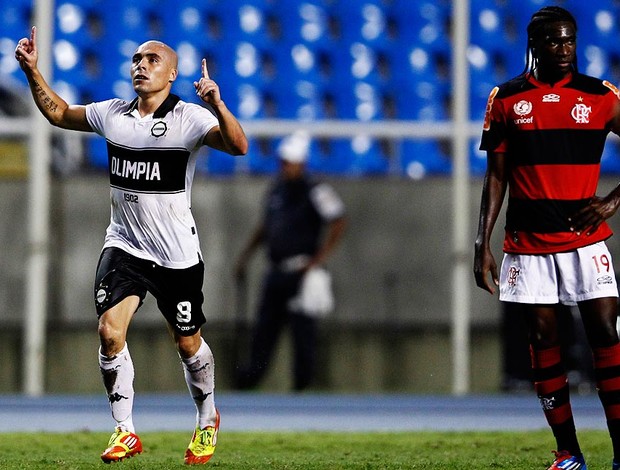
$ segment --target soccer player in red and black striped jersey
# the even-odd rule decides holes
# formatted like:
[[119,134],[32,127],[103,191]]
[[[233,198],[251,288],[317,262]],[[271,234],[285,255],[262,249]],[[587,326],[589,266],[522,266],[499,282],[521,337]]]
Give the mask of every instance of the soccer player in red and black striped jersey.
[[[613,470],[620,470],[620,345],[616,327],[618,290],[611,257],[604,241],[613,234],[605,221],[616,212],[620,203],[620,185],[603,198],[596,195],[603,149],[608,132],[620,133],[620,92],[609,82],[578,73],[576,56],[577,24],[571,13],[559,7],[549,6],[534,13],[528,26],[527,65],[522,74],[492,90],[488,100],[481,145],[488,155],[475,248],[474,271],[477,285],[492,294],[498,285],[500,301],[520,303],[527,315],[535,389],[557,444],[556,459],[548,470],[559,469],[585,470],[586,465],[576,434],[570,401],[568,381],[561,357],[557,305],[577,305],[593,352],[596,381],[613,445]],[[504,244],[504,256],[499,273],[491,249],[490,238],[507,190],[508,194]]]

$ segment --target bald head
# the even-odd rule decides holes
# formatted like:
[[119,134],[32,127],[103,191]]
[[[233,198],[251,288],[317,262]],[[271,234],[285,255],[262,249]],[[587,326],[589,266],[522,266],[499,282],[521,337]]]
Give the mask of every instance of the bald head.
[[166,44],[160,41],[154,40],[149,40],[142,44],[137,48],[136,53],[144,54],[144,51],[157,51],[156,53],[165,61],[166,61],[171,68],[177,69],[178,65],[178,57],[176,51]]

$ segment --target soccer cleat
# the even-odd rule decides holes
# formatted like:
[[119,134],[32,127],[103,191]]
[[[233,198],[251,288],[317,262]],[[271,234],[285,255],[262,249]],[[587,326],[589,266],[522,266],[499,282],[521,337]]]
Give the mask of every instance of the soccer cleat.
[[588,470],[583,456],[575,456],[571,455],[568,451],[558,451],[560,452],[553,451],[556,457],[553,463],[548,470]]
[[109,463],[123,460],[123,459],[131,457],[142,452],[142,445],[140,439],[136,434],[116,428],[114,433],[112,434],[108,443],[108,448],[100,455],[104,463]]
[[185,453],[184,463],[190,465],[199,464],[203,464],[207,463],[215,451],[220,422],[220,416],[219,411],[216,410],[216,421],[215,426],[208,426],[203,429],[196,428],[194,432],[188,448]]

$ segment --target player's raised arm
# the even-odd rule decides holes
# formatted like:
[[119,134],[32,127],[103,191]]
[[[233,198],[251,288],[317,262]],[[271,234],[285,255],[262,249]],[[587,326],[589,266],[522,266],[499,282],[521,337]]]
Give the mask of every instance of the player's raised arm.
[[74,130],[87,131],[92,131],[91,126],[87,123],[85,106],[69,105],[52,90],[38,69],[38,52],[36,40],[36,27],[32,26],[30,38],[22,38],[18,43],[15,50],[15,56],[28,81],[31,92],[37,107],[50,123],[58,127]]
[[204,139],[204,144],[232,155],[243,155],[247,153],[248,149],[248,142],[244,132],[237,119],[227,107],[221,97],[219,87],[215,81],[210,78],[207,67],[206,59],[203,58],[201,66],[201,76],[200,80],[194,83],[197,95],[206,103],[212,107],[219,121],[219,125],[211,130]]

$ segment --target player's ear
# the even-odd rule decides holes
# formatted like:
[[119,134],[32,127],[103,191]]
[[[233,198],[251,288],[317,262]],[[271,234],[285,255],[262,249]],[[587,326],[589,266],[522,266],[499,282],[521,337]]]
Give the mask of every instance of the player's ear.
[[169,83],[171,83],[175,81],[178,75],[178,71],[176,68],[171,70],[169,78]]

